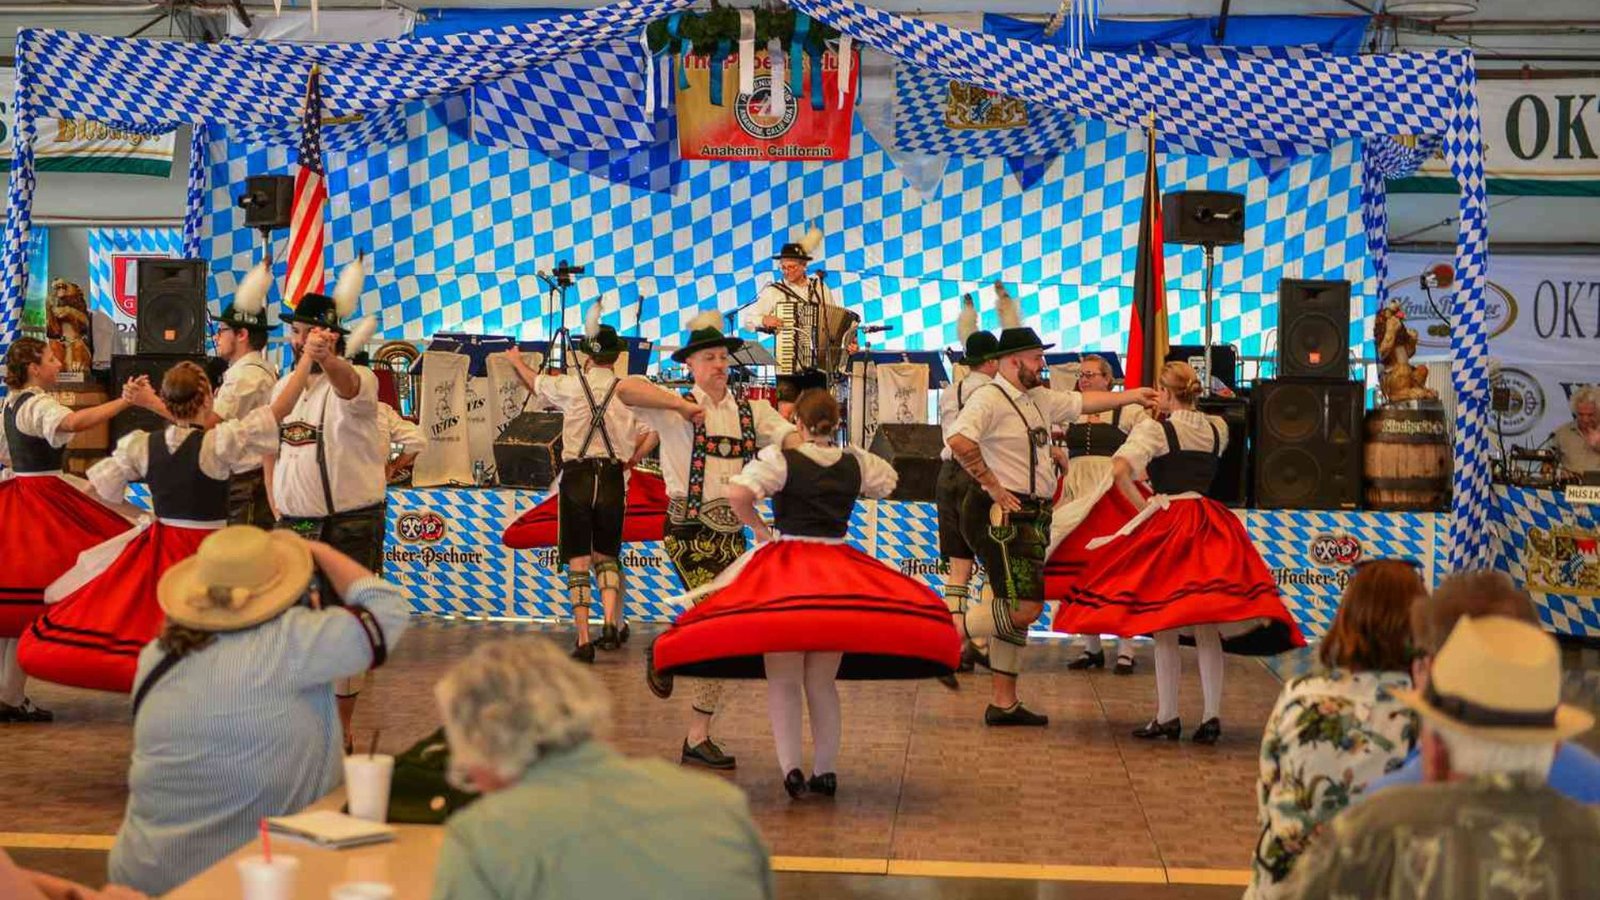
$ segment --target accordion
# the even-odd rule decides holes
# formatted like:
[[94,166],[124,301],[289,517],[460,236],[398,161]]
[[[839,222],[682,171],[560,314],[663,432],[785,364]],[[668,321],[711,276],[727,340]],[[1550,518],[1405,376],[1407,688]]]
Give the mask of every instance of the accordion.
[[836,372],[842,370],[846,345],[860,320],[859,316],[840,307],[822,302],[814,291],[808,290],[808,294],[817,299],[797,299],[785,291],[785,298],[775,305],[773,315],[783,323],[777,330],[775,351],[776,371],[778,375],[793,375],[809,370]]

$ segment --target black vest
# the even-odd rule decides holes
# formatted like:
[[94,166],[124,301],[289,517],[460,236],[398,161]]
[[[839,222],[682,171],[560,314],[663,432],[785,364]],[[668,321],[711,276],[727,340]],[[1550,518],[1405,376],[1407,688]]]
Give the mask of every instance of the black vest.
[[229,516],[229,480],[212,479],[200,469],[199,455],[205,432],[193,430],[174,451],[168,451],[164,429],[148,433],[148,462],[145,480],[149,488],[152,508],[158,518],[198,521],[228,520]]
[[862,476],[859,461],[850,452],[844,452],[839,461],[831,466],[821,466],[796,448],[783,451],[788,470],[786,485],[772,497],[774,524],[781,533],[795,536],[841,538],[846,535],[850,518],[860,491]]
[[1126,433],[1118,426],[1124,407],[1118,407],[1113,410],[1110,422],[1080,423],[1070,425],[1067,430],[1067,446],[1069,457],[1100,456],[1111,456],[1126,441]]
[[16,402],[7,405],[4,414],[4,436],[10,450],[12,470],[19,473],[58,472],[62,467],[65,449],[53,447],[47,439],[23,434],[17,426],[17,416],[21,408],[38,397],[39,393],[29,393]]
[[1220,437],[1214,423],[1208,422],[1212,435],[1212,447],[1211,451],[1182,449],[1171,420],[1161,422],[1167,441],[1168,453],[1152,459],[1147,466],[1147,474],[1152,487],[1160,494],[1175,494],[1189,492],[1204,493],[1210,488],[1219,467],[1220,457]]

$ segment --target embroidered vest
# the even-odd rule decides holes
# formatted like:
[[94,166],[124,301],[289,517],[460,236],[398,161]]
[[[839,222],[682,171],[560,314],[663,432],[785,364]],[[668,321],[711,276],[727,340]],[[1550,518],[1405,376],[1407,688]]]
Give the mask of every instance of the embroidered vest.
[[[707,458],[736,459],[747,462],[754,457],[757,448],[753,413],[748,402],[744,398],[735,397],[738,408],[740,432],[738,436],[708,435],[704,422],[695,425],[692,442],[688,483],[684,512],[687,519],[699,519],[702,513]],[[692,392],[684,392],[682,396],[693,401]]]

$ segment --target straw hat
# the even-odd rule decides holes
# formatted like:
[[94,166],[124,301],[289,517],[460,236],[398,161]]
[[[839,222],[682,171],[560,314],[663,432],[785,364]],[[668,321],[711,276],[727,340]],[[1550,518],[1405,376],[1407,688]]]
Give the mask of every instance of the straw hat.
[[291,531],[270,531],[243,525],[223,528],[203,539],[195,555],[176,564],[164,574],[158,585],[158,602],[169,619],[180,625],[198,630],[221,632],[245,629],[276,617],[300,598],[310,582],[313,566],[308,545]]
[[1425,722],[1439,724],[1483,738],[1510,743],[1548,743],[1567,739],[1590,729],[1595,721],[1591,713],[1560,701],[1561,667],[1557,641],[1533,624],[1502,616],[1462,617],[1433,659],[1429,684],[1425,690],[1393,690],[1395,697],[1419,713]]

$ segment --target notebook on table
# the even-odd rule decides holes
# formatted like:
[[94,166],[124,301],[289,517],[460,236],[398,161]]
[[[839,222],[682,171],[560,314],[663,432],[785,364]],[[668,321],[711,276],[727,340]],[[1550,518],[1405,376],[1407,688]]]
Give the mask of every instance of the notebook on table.
[[365,820],[332,810],[319,810],[288,816],[272,817],[267,820],[270,831],[302,839],[328,849],[344,849],[395,840],[396,830],[388,825]]

